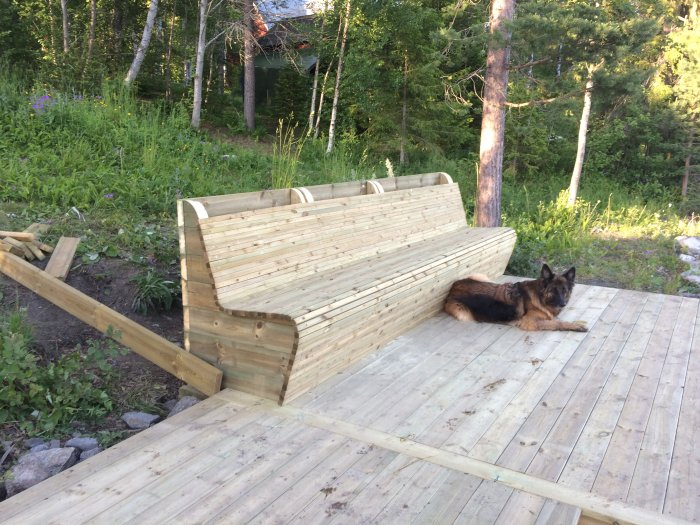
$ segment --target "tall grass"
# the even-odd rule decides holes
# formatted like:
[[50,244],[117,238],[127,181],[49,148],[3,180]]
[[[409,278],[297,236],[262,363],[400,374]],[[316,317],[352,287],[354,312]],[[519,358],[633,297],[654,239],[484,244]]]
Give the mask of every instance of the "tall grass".
[[171,108],[136,101],[131,93],[118,86],[106,85],[99,95],[78,95],[24,88],[15,77],[3,77],[0,81],[0,96],[3,103],[0,107],[0,150],[5,158],[0,173],[0,200],[21,202],[30,207],[51,207],[66,210],[74,206],[80,209],[117,208],[155,215],[174,215],[176,198],[256,189],[265,185],[264,174],[269,171],[270,159],[231,145],[212,143],[191,129],[185,107],[177,105]]
[[272,188],[278,189],[285,188],[290,188],[294,186],[299,168],[300,160],[306,138],[306,134],[297,132],[298,124],[285,123],[283,119],[279,119],[273,148],[271,174]]
[[[376,178],[387,176],[386,157],[373,158],[367,145],[352,133],[339,139],[332,153],[326,155],[324,139],[306,139],[291,126],[280,121],[271,155],[231,143],[213,141],[191,129],[186,107],[141,102],[119,84],[105,84],[100,94],[57,93],[40,86],[29,88],[17,75],[0,73],[0,201],[18,211],[58,221],[73,207],[100,218],[79,233],[88,237],[83,249],[106,254],[105,245],[115,246],[123,253],[154,251],[152,244],[141,242],[149,221],[172,223],[178,198]],[[502,221],[516,230],[519,238],[508,271],[521,275],[536,275],[543,260],[557,266],[576,264],[581,274],[649,289],[672,291],[680,286],[676,277],[682,270],[671,257],[673,236],[698,234],[698,222],[678,211],[677,195],[665,187],[640,185],[630,188],[602,176],[583,178],[577,204],[569,209],[560,192],[569,185],[567,175],[543,174],[536,179],[519,180],[507,175],[503,182]],[[468,220],[472,222],[476,184],[476,154],[472,153],[453,160],[434,154],[407,166],[391,165],[396,174],[446,171],[460,184]],[[159,252],[176,253],[175,235],[159,242]],[[631,273],[629,265],[616,267],[616,259],[634,259],[639,252],[645,255]],[[123,232],[104,241],[106,228]],[[0,226],[9,227],[7,215],[0,214]],[[163,249],[165,242],[173,245],[171,250]],[[89,246],[93,229],[95,246]],[[643,277],[627,278],[630,273]]]

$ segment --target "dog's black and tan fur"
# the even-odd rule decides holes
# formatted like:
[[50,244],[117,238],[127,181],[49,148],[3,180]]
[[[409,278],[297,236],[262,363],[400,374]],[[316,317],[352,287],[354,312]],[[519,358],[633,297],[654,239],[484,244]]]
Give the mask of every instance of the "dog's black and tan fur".
[[452,286],[445,302],[444,310],[459,320],[466,321],[470,320],[511,324],[528,331],[541,330],[567,330],[583,332],[587,330],[585,323],[560,321],[556,317],[568,302],[574,285],[575,267],[560,275],[555,275],[545,263],[539,279],[514,283],[498,284],[490,281],[484,275],[473,275],[455,282]]

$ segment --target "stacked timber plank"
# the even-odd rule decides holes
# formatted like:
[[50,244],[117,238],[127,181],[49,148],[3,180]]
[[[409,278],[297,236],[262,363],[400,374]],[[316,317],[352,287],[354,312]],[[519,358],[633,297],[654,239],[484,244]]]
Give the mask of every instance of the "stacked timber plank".
[[224,372],[224,385],[282,402],[291,400],[431,315],[437,314],[452,281],[478,271],[495,277],[503,273],[515,241],[515,233],[507,228],[468,228],[458,186],[445,174],[429,174],[376,181],[299,189],[232,196],[228,211],[219,197],[214,207],[204,199],[181,201],[179,206],[186,344],[189,350],[218,365]]
[[0,251],[9,252],[30,261],[37,259],[42,261],[46,258],[45,254],[49,254],[53,252],[54,248],[47,244],[40,242],[40,236],[49,229],[49,225],[45,224],[34,223],[24,230],[20,232],[12,231],[0,231]]
[[51,255],[45,269],[47,273],[61,280],[65,280],[72,265],[73,259],[80,241],[78,237],[61,237],[55,247],[44,243],[39,240],[41,235],[47,232],[50,227],[48,224],[34,223],[21,232],[7,231],[0,231],[0,251],[7,252],[29,261],[37,260],[42,261],[46,259],[46,253]]

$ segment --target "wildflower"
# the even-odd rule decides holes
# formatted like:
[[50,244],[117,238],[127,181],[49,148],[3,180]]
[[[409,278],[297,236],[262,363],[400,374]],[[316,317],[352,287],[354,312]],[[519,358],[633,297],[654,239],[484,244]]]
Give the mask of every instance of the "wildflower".
[[108,193],[103,195],[104,197],[104,198],[108,199],[112,199],[114,197],[114,193]]

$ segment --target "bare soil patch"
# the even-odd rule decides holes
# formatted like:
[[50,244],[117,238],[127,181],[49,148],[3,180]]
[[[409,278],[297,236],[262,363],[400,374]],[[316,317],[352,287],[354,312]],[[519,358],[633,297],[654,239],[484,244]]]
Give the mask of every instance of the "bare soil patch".
[[[182,310],[179,304],[170,311],[143,315],[133,312],[130,307],[137,289],[131,278],[146,271],[144,267],[119,259],[104,258],[92,264],[84,264],[73,268],[66,279],[66,283],[182,347]],[[37,354],[46,359],[53,360],[80,345],[84,346],[91,341],[106,339],[101,333],[0,273],[0,312],[8,312],[20,308],[24,310],[26,322],[31,325]],[[114,365],[118,370],[119,381],[112,394],[117,410],[96,427],[75,422],[75,432],[87,433],[104,432],[126,433],[121,437],[127,437],[126,425],[120,419],[121,412],[131,409],[156,409],[167,400],[177,398],[181,381],[135,353],[130,351],[124,355],[116,358]],[[23,437],[16,429],[0,427],[0,438],[16,442]],[[180,269],[173,269],[168,272],[169,278],[178,281]],[[37,262],[36,267],[42,267],[46,264]]]

